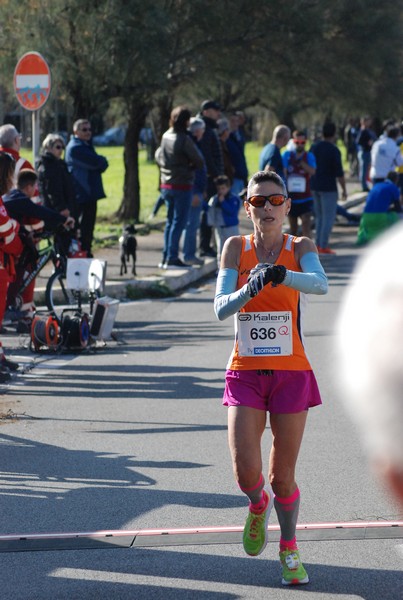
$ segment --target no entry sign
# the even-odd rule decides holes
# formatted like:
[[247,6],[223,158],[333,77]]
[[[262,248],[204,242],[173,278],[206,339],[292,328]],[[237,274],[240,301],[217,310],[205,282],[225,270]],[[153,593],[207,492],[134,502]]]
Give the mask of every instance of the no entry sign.
[[38,52],[28,52],[21,57],[17,64],[14,74],[14,86],[18,101],[24,108],[31,111],[35,111],[41,108],[46,102],[49,96],[51,87],[51,77],[50,70],[46,61]]

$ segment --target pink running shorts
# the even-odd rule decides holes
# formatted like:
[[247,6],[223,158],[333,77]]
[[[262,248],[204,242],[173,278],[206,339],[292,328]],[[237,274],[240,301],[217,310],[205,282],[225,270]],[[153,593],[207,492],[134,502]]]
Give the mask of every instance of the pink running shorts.
[[275,414],[297,413],[322,404],[317,382],[313,371],[292,371],[288,370],[268,371],[244,370],[226,370],[226,382],[223,400],[223,406],[245,406],[262,410]]

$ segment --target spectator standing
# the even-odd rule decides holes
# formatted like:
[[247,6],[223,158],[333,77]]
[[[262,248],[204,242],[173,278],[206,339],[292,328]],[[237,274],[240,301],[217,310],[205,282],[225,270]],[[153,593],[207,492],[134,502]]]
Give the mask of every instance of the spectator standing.
[[231,192],[236,195],[240,194],[247,184],[248,172],[244,148],[245,148],[245,141],[243,132],[240,132],[239,125],[239,118],[238,113],[233,113],[229,119],[230,133],[228,139],[226,140],[226,144],[234,170]]
[[[36,193],[38,177],[35,171],[28,169],[21,169],[17,178],[17,187],[2,197],[8,214],[20,224],[20,232],[24,231],[28,247],[31,251],[30,260],[32,261],[33,240],[32,236],[27,236],[26,226],[27,221],[40,223],[54,232],[59,224],[64,224],[68,228],[74,226],[74,219],[69,216],[65,216],[54,210],[40,205],[33,201]],[[17,321],[17,332],[25,333],[30,331],[33,316],[35,309],[34,300],[35,278],[23,292],[21,310],[25,315]],[[17,263],[15,280],[10,284],[8,292],[8,305],[12,305],[26,269],[19,255]]]
[[224,175],[217,178],[216,183],[217,192],[209,201],[209,217],[211,225],[214,227],[216,240],[218,269],[220,267],[220,263],[223,246],[225,242],[229,237],[239,235],[239,211],[241,204],[241,200],[239,196],[232,193],[231,188],[231,183],[228,177]]
[[[398,184],[400,189],[401,199],[403,202],[403,166],[398,166],[397,171],[399,174],[399,182]],[[402,154],[403,154],[403,121],[400,126],[400,134],[396,142],[399,147]]]
[[219,137],[220,141],[223,160],[224,170],[223,174],[229,179],[231,186],[234,178],[235,169],[231,157],[227,144],[230,134],[230,129],[229,122],[226,118],[222,118],[217,121],[217,130]]
[[279,125],[274,128],[271,142],[264,147],[260,155],[259,164],[259,171],[268,170],[275,171],[278,175],[284,179],[284,167],[282,157],[280,151],[283,147],[285,147],[290,139],[291,133],[289,128],[285,125]]
[[403,165],[403,156],[397,143],[400,132],[400,128],[394,124],[387,126],[384,136],[375,141],[371,150],[371,158],[370,177],[374,185],[385,180],[389,172]]
[[15,162],[14,176],[13,183],[14,188],[16,185],[18,173],[22,169],[29,169],[34,170],[34,168],[28,160],[20,156],[21,143],[22,137],[13,124],[5,124],[0,127],[0,151],[9,153],[13,158]]
[[313,199],[310,187],[310,179],[315,174],[316,168],[316,160],[312,152],[305,151],[306,137],[303,131],[296,130],[293,134],[293,141],[296,149],[291,151],[286,150],[283,155],[284,172],[289,196],[291,199],[291,208],[288,214],[290,226],[290,234],[298,236],[298,219],[301,219],[302,229],[302,235],[309,238],[311,237],[311,229],[313,209]]
[[[192,192],[192,198],[189,216],[185,231],[183,249],[184,259],[187,264],[194,265],[202,265],[204,261],[196,256],[197,242],[197,235],[200,228],[200,222],[203,205],[206,193],[207,179],[207,171],[204,163],[203,167],[196,169]],[[203,137],[205,130],[205,123],[201,118],[195,117],[190,120],[189,132],[192,140],[200,150],[200,143]]]
[[39,181],[39,190],[45,207],[53,209],[66,217],[70,216],[77,218],[77,209],[73,179],[62,156],[65,146],[63,138],[57,134],[48,134],[42,143],[41,155],[37,165],[37,169]]
[[358,162],[358,155],[357,138],[359,131],[359,122],[354,118],[350,118],[343,132],[344,142],[346,149],[347,155],[347,159],[349,163],[350,171],[350,177],[357,177],[359,173]]
[[376,138],[375,134],[370,127],[371,127],[372,121],[370,117],[366,116],[361,118],[360,123],[360,129],[358,133],[356,141],[358,148],[359,174],[362,188],[362,191],[369,191],[368,182],[369,174],[369,170],[371,162],[371,148]]
[[179,257],[179,244],[181,236],[187,224],[192,200],[192,192],[195,174],[195,170],[204,166],[204,160],[196,145],[187,133],[191,115],[190,111],[185,106],[178,106],[172,110],[170,118],[170,128],[163,134],[160,146],[155,153],[155,159],[160,168],[161,182],[160,188],[167,208],[167,219],[164,233],[163,268],[174,268],[189,267]]
[[92,257],[91,251],[97,211],[97,201],[106,197],[104,191],[102,180],[102,174],[108,167],[108,160],[96,152],[91,141],[92,135],[90,122],[86,119],[78,119],[73,126],[73,135],[66,147],[66,162],[69,170],[73,177],[75,191],[78,208],[78,223],[81,234],[82,249],[87,252],[88,257]]
[[402,214],[402,208],[400,202],[400,191],[398,187],[399,174],[392,170],[384,181],[376,183],[369,193],[366,199],[366,203],[361,218],[357,236],[357,244],[362,245],[372,240],[389,227],[399,221]]
[[[15,159],[8,152],[0,151],[0,329],[3,325],[3,320],[7,302],[7,294],[10,282],[14,280],[15,276],[15,258],[19,256],[23,250],[23,245],[19,236],[20,224],[10,217],[4,205],[4,197],[12,188],[14,184]],[[0,367],[0,382],[2,383],[8,379],[7,376],[4,380],[4,374]]]
[[311,189],[313,193],[316,235],[316,244],[319,254],[336,254],[329,246],[329,237],[333,226],[337,211],[338,191],[337,182],[341,185],[343,199],[347,199],[347,192],[340,150],[336,147],[336,127],[334,123],[330,122],[326,122],[323,127],[323,140],[317,142],[312,146],[311,151],[316,160],[316,171],[311,180]]
[[[221,113],[221,107],[215,100],[206,100],[201,105],[201,110],[198,116],[202,118],[205,123],[206,127],[200,146],[206,164],[207,172],[207,199],[215,194],[216,189],[215,184],[215,178],[224,173],[223,156],[217,130],[217,122]],[[208,224],[207,217],[208,205],[206,201],[201,219],[200,232],[200,252],[201,256],[217,256],[211,245],[212,228]]]
[[246,116],[244,112],[239,110],[234,113],[237,118],[237,127],[233,132],[239,144],[241,145],[243,152],[245,151],[246,139],[246,133],[245,131],[247,120]]
[[[15,278],[15,272],[14,261],[16,256],[20,255],[23,249],[23,245],[18,234],[20,228],[19,223],[12,219],[7,212],[3,202],[3,196],[12,189],[14,180],[15,161],[9,152],[0,151],[0,329],[2,329],[3,320],[6,308],[6,302],[8,289],[10,282]],[[3,350],[0,353],[0,383],[3,383],[10,379],[9,371],[18,369],[18,364],[6,359]]]

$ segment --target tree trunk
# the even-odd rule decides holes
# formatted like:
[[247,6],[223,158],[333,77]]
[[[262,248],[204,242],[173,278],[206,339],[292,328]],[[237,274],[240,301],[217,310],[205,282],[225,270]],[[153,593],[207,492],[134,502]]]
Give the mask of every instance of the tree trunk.
[[140,132],[144,125],[148,110],[146,104],[133,102],[129,108],[129,117],[128,128],[126,133],[124,149],[124,163],[125,169],[123,193],[123,198],[120,206],[117,212],[117,216],[123,221],[138,222],[140,214],[140,189],[138,159],[138,148]]

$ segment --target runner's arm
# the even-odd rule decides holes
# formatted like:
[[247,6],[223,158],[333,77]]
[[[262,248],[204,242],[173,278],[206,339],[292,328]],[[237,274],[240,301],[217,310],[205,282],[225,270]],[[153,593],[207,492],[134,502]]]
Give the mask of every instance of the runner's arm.
[[230,316],[238,312],[251,298],[247,290],[247,283],[240,289],[236,290],[236,286],[238,278],[238,271],[235,269],[225,268],[221,268],[217,277],[216,292],[214,302],[214,308],[216,316],[220,320],[224,320]]
[[327,277],[316,252],[311,251],[303,255],[300,260],[300,264],[303,272],[297,272],[288,270],[284,280],[282,284],[286,286],[297,290],[304,293],[309,293],[319,295],[323,295],[327,293],[328,289],[328,282]]

